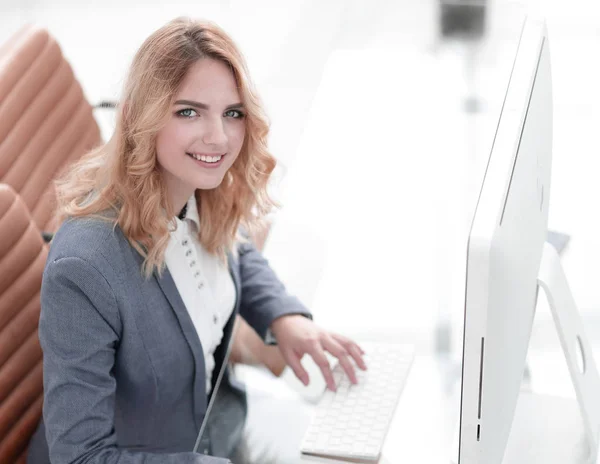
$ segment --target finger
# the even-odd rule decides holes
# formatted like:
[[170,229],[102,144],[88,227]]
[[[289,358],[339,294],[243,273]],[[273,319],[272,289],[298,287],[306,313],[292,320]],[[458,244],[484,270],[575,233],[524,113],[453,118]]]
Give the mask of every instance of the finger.
[[366,353],[358,344],[351,339],[342,335],[335,333],[330,333],[330,335],[334,338],[341,344],[348,349],[349,346],[354,346],[362,356]]
[[293,371],[296,376],[305,386],[309,384],[310,379],[308,374],[304,368],[301,363],[301,356],[299,356],[292,350],[285,350],[287,351],[280,350],[286,362],[290,367]]
[[363,358],[364,352],[359,346],[355,344],[351,344],[347,349],[347,350],[359,367],[363,370],[367,370],[367,366],[366,363]]
[[367,368],[366,364],[363,358],[365,351],[357,344],[353,341],[343,336],[336,334],[330,334],[337,342],[341,344],[352,357],[356,363],[362,370],[366,370]]
[[336,391],[337,389],[329,363],[320,342],[316,341],[308,347],[308,352],[311,356],[321,371],[328,387],[331,391]]
[[354,367],[350,361],[348,353],[344,347],[332,337],[328,337],[323,340],[323,345],[326,350],[338,358],[340,364],[353,384],[357,384],[358,383]]

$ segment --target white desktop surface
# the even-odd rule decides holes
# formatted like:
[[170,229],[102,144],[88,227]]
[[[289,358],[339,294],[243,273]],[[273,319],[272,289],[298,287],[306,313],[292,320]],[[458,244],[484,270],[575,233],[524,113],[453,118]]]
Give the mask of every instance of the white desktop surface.
[[[450,463],[452,440],[459,409],[459,391],[456,383],[448,390],[446,370],[450,364],[430,355],[417,355],[414,361],[404,390],[397,407],[393,421],[386,438],[379,464],[412,463]],[[307,464],[314,463],[347,464],[347,461],[306,456],[302,458]]]
[[[460,363],[432,354],[417,354],[395,412],[378,464],[414,463],[435,464],[449,464],[455,453],[455,436],[460,406]],[[301,401],[289,387],[293,376],[289,370],[283,379],[268,380],[263,374],[251,372],[254,368],[243,366],[241,371],[250,393],[258,389],[284,401],[277,401],[278,407],[290,407],[297,411],[296,401]],[[349,464],[344,460],[301,455],[299,451],[304,433],[310,422],[311,412],[315,407],[305,407],[305,415],[293,414],[294,425],[282,423],[276,425],[280,430],[283,426],[286,436],[286,445],[293,448],[292,454],[297,452],[298,459],[293,463],[320,464]],[[557,352],[535,353],[530,362],[533,378],[531,386],[536,393],[548,394],[548,392],[563,395],[563,391],[552,392],[552,386],[539,384],[542,382],[548,382],[552,379],[545,370],[544,364],[560,365],[562,354]],[[560,422],[560,419],[541,412],[540,417],[533,418],[530,423],[537,419]],[[521,462],[510,461],[503,464],[525,464]],[[286,410],[279,412],[280,417],[286,417]],[[312,377],[322,387],[323,381]],[[268,420],[279,420],[270,416]],[[288,461],[275,461],[280,464]],[[312,400],[319,396],[313,395]]]
[[[416,354],[383,447],[379,464],[405,463],[450,463],[453,437],[459,410],[459,373],[456,363],[452,363],[454,371],[450,370],[451,363],[427,354]],[[348,461],[302,455],[300,449],[304,434],[310,423],[325,385],[316,365],[302,360],[311,377],[311,384],[307,387],[302,387],[289,368],[285,370],[282,378],[275,378],[266,371],[248,366],[236,366],[236,376],[246,384],[249,401],[249,416],[247,424],[253,430],[246,435],[249,445],[247,462],[267,462],[271,464],[316,464],[348,464]]]

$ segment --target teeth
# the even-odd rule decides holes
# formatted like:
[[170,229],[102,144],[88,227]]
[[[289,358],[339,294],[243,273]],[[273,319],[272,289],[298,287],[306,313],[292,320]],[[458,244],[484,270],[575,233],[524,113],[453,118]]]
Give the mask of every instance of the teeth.
[[223,155],[214,156],[216,157],[206,156],[202,155],[190,154],[194,159],[210,163],[215,163],[221,160],[222,156]]

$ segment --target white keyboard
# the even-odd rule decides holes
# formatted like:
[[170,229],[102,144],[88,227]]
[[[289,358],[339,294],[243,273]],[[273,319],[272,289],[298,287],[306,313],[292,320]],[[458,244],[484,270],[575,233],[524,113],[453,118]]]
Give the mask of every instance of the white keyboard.
[[361,345],[365,351],[364,359],[367,364],[367,371],[356,368],[358,384],[353,385],[339,364],[332,370],[337,387],[336,393],[327,389],[321,398],[311,423],[306,432],[301,447],[301,453],[334,458],[373,461],[377,461],[414,357],[414,347],[410,345],[386,344],[367,344]]

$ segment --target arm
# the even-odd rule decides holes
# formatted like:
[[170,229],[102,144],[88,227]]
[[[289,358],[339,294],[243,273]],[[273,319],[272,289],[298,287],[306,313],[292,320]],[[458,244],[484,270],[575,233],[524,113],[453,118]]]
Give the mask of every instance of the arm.
[[298,299],[288,294],[284,286],[270,267],[267,261],[251,242],[245,242],[240,244],[238,248],[239,256],[239,266],[241,282],[241,295],[240,314],[258,334],[264,341],[267,337],[268,330],[274,320],[284,315],[301,314],[312,319],[310,312]]
[[242,283],[242,297],[240,313],[264,340],[277,339],[281,356],[305,385],[309,384],[309,376],[301,364],[301,360],[304,354],[309,354],[320,368],[329,388],[335,391],[335,385],[325,350],[336,356],[351,380],[356,383],[354,368],[348,359],[353,358],[361,369],[366,369],[362,356],[363,350],[353,341],[345,337],[325,331],[314,324],[310,314],[300,301],[289,295],[266,261],[251,243],[242,243],[239,248],[240,271]]
[[286,365],[285,361],[278,347],[266,345],[244,319],[237,315],[235,323],[238,329],[234,331],[234,338],[229,361],[234,364],[263,365],[269,369],[273,375],[277,376],[281,375]]
[[44,355],[44,420],[51,462],[65,464],[90,464],[95,463],[118,464],[227,464],[228,459],[214,458],[189,452],[166,454],[157,454],[119,449],[114,428],[114,416],[116,381],[112,371],[120,337],[121,326],[115,296],[105,277],[89,263],[77,257],[68,257],[49,263],[44,273],[41,296],[42,306],[39,328],[40,340]]

